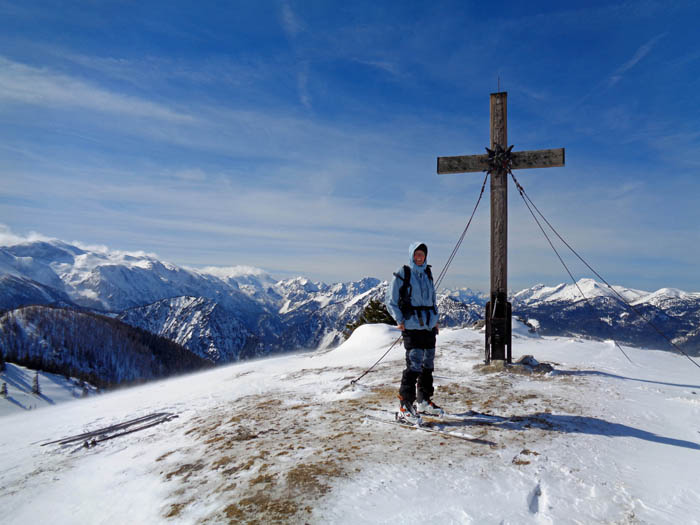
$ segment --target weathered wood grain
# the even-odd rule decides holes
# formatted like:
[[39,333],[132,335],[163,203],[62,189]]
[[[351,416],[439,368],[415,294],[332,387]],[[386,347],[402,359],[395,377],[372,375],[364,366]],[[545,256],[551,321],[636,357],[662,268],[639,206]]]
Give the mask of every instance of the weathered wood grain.
[[[486,311],[486,361],[511,359],[511,322],[510,305],[507,301],[508,237],[508,171],[502,168],[491,171],[491,222],[490,271],[491,299],[494,303],[494,312]],[[511,169],[524,169],[560,167],[565,165],[565,148],[512,152]],[[507,129],[507,92],[491,93],[490,104],[490,150],[494,150],[497,144],[504,148],[508,148]],[[438,175],[488,171],[490,167],[488,154],[445,157],[437,157],[437,171]],[[489,309],[490,301],[485,308]],[[495,307],[498,303],[500,310]]]
[[[517,151],[512,153],[512,169],[528,169],[554,167],[561,167],[565,165],[565,148],[559,148],[557,149],[536,150],[528,151]],[[445,157],[438,157],[437,162],[437,172],[439,175],[446,174],[452,174],[474,172],[482,172],[489,169],[489,161],[487,153],[479,155]]]
[[546,168],[551,167],[561,167],[565,165],[565,148],[559,148],[557,149],[538,150],[515,152],[512,153],[512,169],[518,169]]
[[489,169],[488,154],[463,156],[445,157],[438,157],[437,162],[437,174],[451,174],[473,172],[482,172]]

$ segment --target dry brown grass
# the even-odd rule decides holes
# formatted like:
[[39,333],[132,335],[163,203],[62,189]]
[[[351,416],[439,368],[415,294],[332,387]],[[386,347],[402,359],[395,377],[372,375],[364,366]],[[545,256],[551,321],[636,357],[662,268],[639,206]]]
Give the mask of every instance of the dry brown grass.
[[167,518],[171,518],[178,517],[182,511],[187,505],[192,502],[187,502],[185,503],[178,503],[170,505],[170,506],[164,515]]
[[323,494],[329,490],[330,486],[327,481],[343,475],[343,471],[337,463],[330,460],[315,463],[301,464],[286,473],[286,482],[291,489],[304,496]]
[[[181,456],[170,452],[157,458],[165,466],[163,476],[174,483],[173,494],[175,501],[163,514],[166,518],[186,517],[188,508],[203,497],[221,503],[219,510],[204,519],[202,523],[306,523],[316,502],[326,496],[338,480],[362,471],[365,466],[389,461],[387,452],[415,445],[416,439],[422,439],[419,456],[441,469],[458,462],[467,462],[473,457],[500,453],[497,448],[450,439],[426,433],[397,431],[392,425],[361,425],[361,416],[366,410],[394,408],[397,402],[397,386],[393,381],[364,389],[362,397],[339,400],[321,408],[311,395],[306,399],[296,393],[293,402],[282,402],[286,394],[248,396],[237,400],[235,407],[223,405],[184,423],[183,433],[192,443]],[[437,397],[444,406],[497,414],[512,424],[504,427],[488,422],[465,423],[468,432],[487,441],[524,447],[534,441],[533,433],[546,433],[548,421],[540,416],[544,412],[572,407],[570,400],[546,399],[526,388],[528,379],[516,374],[488,373],[479,376],[478,381],[465,382],[453,381],[438,386]],[[527,466],[536,452],[524,448],[513,460],[514,465]],[[385,368],[385,375],[394,379],[401,373],[395,366]],[[568,376],[551,376],[545,380],[573,381]],[[304,370],[293,375],[318,374],[318,370]],[[348,415],[357,417],[357,424],[348,425]],[[200,491],[201,484],[208,486],[205,494]]]
[[198,462],[193,464],[185,464],[181,465],[175,470],[170,472],[165,475],[167,481],[170,481],[174,476],[182,477],[184,482],[187,482],[194,473],[201,470],[206,466],[202,463]]

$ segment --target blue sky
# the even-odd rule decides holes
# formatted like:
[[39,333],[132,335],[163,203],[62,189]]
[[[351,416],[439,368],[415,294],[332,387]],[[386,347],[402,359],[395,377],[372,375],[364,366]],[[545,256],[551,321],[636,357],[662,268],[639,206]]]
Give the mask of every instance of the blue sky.
[[[566,147],[566,167],[515,173],[532,199],[552,223],[609,282],[647,291],[669,286],[699,292],[700,102],[700,45],[696,36],[700,12],[699,2],[397,2],[266,1],[246,2],[0,2],[0,240],[40,235],[123,250],[143,250],[182,266],[252,264],[281,277],[298,274],[325,281],[354,280],[370,274],[386,280],[405,259],[409,242],[423,239],[430,247],[429,261],[439,271],[466,223],[481,186],[481,174],[435,175],[436,156],[482,153],[489,140],[489,94],[500,88],[508,93],[509,142],[518,150]],[[510,183],[509,284],[514,291],[538,283],[555,284],[569,279]],[[485,199],[445,284],[488,290],[489,214]],[[576,278],[591,275],[571,262]]]

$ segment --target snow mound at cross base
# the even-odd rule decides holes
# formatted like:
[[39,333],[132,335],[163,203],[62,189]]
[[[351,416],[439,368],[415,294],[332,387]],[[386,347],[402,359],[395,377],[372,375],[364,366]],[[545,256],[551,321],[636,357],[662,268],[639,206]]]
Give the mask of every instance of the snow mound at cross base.
[[[341,345],[333,350],[318,356],[314,360],[314,365],[333,366],[351,366],[370,367],[402,334],[396,327],[384,324],[366,324],[355,329],[350,338]],[[403,352],[396,350],[404,348],[398,341],[386,359],[403,358]]]

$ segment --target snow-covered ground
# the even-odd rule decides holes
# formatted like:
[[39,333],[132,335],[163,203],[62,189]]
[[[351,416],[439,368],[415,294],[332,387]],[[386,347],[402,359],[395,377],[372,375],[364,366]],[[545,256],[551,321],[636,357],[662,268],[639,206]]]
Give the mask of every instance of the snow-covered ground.
[[54,405],[68,401],[72,401],[97,392],[96,388],[75,378],[67,378],[60,375],[38,371],[40,395],[32,394],[36,371],[8,362],[4,371],[0,373],[0,386],[4,383],[7,389],[7,394],[5,398],[0,397],[0,417],[10,414]]
[[[439,336],[435,400],[453,413],[486,412],[496,417],[455,422],[456,430],[482,439],[476,443],[362,419],[363,413],[394,409],[404,350],[398,347],[355,388],[344,388],[387,349],[399,333],[381,324],[359,328],[348,342],[335,350],[249,362],[0,418],[0,514],[3,523],[97,524],[170,523],[606,523],[700,524],[700,370],[686,359],[666,352],[625,348],[633,365],[612,344],[559,338],[536,338],[519,329],[514,341],[514,357],[530,354],[553,365],[556,371],[545,375],[482,370],[483,335],[468,329],[445,331]],[[41,444],[155,412],[171,412],[179,418],[87,448]]]

